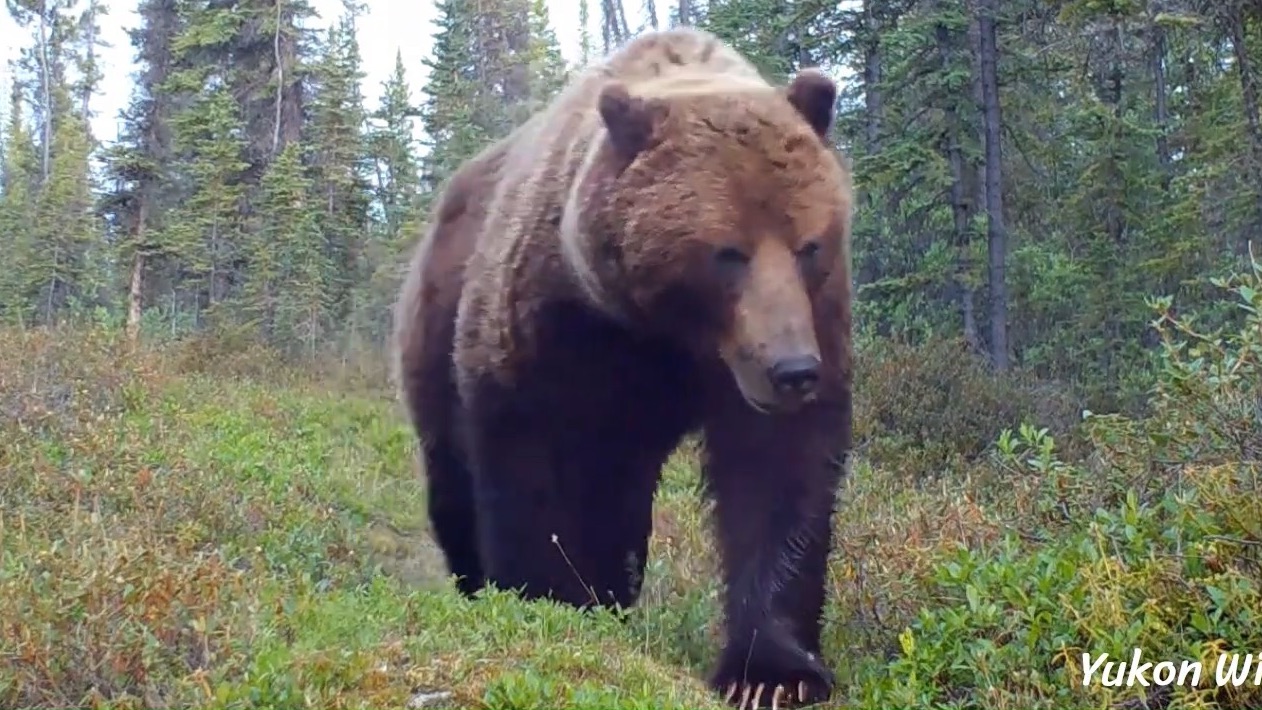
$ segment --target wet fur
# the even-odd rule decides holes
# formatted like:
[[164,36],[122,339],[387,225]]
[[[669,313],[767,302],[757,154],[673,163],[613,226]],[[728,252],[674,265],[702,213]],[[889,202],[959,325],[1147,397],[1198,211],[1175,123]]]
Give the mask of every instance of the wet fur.
[[[653,495],[663,462],[689,431],[704,436],[704,482],[716,501],[716,533],[724,569],[727,640],[710,683],[720,692],[734,684],[804,687],[807,702],[826,698],[834,680],[820,656],[820,630],[836,488],[843,473],[851,435],[850,196],[848,178],[814,164],[812,111],[768,98],[773,91],[744,59],[703,31],[679,29],[642,35],[578,78],[546,110],[463,165],[444,188],[409,269],[395,312],[395,377],[422,447],[432,528],[461,591],[470,595],[489,581],[532,598],[550,597],[581,606],[635,603],[647,556]],[[811,317],[824,364],[818,399],[794,413],[763,415],[746,404],[716,349],[735,326],[730,292],[686,289],[719,238],[739,238],[754,248],[770,233],[825,235],[821,270],[809,277]],[[669,143],[633,166],[610,143],[596,100],[610,80],[622,81],[631,94],[695,103],[695,110],[675,111],[644,140]],[[752,144],[767,161],[745,165]],[[742,200],[755,194],[775,194],[777,201]]]

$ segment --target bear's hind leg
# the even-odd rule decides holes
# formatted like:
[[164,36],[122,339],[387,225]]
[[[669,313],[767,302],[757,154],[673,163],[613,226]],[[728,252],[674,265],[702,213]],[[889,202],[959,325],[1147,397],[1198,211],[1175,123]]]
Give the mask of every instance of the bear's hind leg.
[[581,607],[632,606],[638,599],[648,553],[654,495],[661,468],[688,423],[677,413],[643,419],[627,415],[627,408],[587,408],[552,416],[558,407],[532,406],[529,411],[473,421],[469,451],[475,452],[475,490],[482,558],[487,579],[501,588],[519,588],[526,599],[546,597]]
[[549,598],[581,607],[596,605],[597,599],[582,578],[591,576],[586,563],[583,541],[571,523],[576,504],[564,483],[565,471],[560,467],[574,464],[562,455],[565,446],[543,410],[522,411],[502,408],[494,414],[481,414],[470,419],[468,432],[477,514],[479,549],[486,580],[502,590],[515,590],[526,600]]
[[595,441],[590,446],[593,453],[604,448],[603,453],[588,457],[588,469],[594,474],[587,481],[581,524],[583,540],[594,570],[593,578],[588,582],[603,604],[612,604],[626,609],[636,605],[642,587],[652,529],[652,511],[655,492],[662,467],[671,451],[670,447],[649,443],[637,450],[621,450],[607,442]]
[[422,460],[426,470],[428,485],[427,498],[428,512],[434,535],[444,555],[450,573],[456,576],[456,588],[466,596],[473,596],[484,584],[484,576],[477,539],[477,517],[472,476],[468,468],[460,459],[454,447],[445,441],[435,445],[423,447]]
[[514,363],[526,373],[508,382],[475,367],[462,372],[461,389],[474,474],[482,559],[487,578],[501,588],[522,588],[526,598],[547,597],[581,607],[631,606],[638,596],[652,525],[652,503],[662,465],[684,433],[698,422],[698,404],[692,367],[673,346],[640,340],[584,308],[555,303],[538,315],[534,336],[539,345],[530,364]]
[[576,519],[594,575],[589,581],[602,603],[628,608],[636,604],[642,587],[652,531],[654,497],[664,465],[685,434],[698,424],[696,378],[687,359],[673,349],[659,344],[606,336],[600,366],[589,360],[585,364],[589,386],[580,388],[581,428],[571,428],[571,459],[575,464],[573,484],[582,486],[582,504],[576,511]]

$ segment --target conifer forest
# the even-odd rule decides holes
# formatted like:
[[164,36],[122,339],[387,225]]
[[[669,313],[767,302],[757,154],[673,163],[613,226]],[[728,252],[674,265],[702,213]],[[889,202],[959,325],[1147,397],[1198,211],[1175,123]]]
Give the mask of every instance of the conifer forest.
[[[704,685],[721,629],[721,589],[694,444],[680,447],[662,474],[642,601],[626,618],[525,602],[498,590],[475,602],[456,595],[429,534],[414,441],[387,374],[394,299],[436,197],[458,165],[538,111],[585,66],[641,32],[684,24],[712,31],[744,53],[778,86],[807,66],[826,70],[842,88],[832,135],[854,174],[855,464],[837,512],[824,645],[838,684],[828,708],[1239,710],[1262,704],[1262,0],[432,0],[432,24],[392,15],[429,44],[422,63],[398,57],[380,87],[367,85],[361,26],[374,1],[343,0],[337,16],[322,16],[308,0],[137,0],[127,35],[134,71],[116,136],[99,137],[104,21],[129,7],[121,0],[6,0],[11,56],[0,127],[0,707],[726,708]],[[579,27],[571,47],[556,29],[561,11]],[[1167,683],[1161,663],[1202,670]],[[1126,682],[1141,651],[1146,682]]]

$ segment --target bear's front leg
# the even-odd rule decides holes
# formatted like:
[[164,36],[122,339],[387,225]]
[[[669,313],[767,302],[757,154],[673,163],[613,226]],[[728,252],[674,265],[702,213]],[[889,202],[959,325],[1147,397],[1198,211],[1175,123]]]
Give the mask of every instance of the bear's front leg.
[[848,446],[849,407],[847,403],[814,403],[794,414],[759,414],[741,403],[723,408],[707,422],[704,472],[716,501],[717,524],[726,585],[725,609],[727,641],[711,680],[712,687],[735,705],[746,707],[824,702],[832,693],[834,678],[821,656],[820,641],[827,561],[831,546],[832,516],[843,456]]

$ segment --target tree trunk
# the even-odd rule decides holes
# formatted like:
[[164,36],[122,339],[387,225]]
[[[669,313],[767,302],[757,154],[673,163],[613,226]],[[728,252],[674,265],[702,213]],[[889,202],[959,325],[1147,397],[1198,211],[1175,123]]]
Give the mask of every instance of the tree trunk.
[[52,100],[51,84],[52,80],[48,42],[48,26],[47,17],[49,10],[43,2],[39,4],[39,61],[41,77],[41,90],[43,107],[42,146],[42,177],[41,184],[46,184],[49,180],[51,168],[51,149],[53,133],[53,116],[55,112]]
[[985,174],[989,269],[991,345],[992,362],[997,370],[1007,370],[1009,366],[1007,327],[1008,323],[1006,281],[1007,236],[1003,213],[1001,145],[1001,118],[997,74],[997,62],[998,56],[996,22],[997,0],[978,0],[978,23],[980,46],[979,60],[983,101],[982,110],[985,144]]
[[863,80],[865,100],[866,142],[866,153],[870,155],[879,152],[880,135],[882,114],[882,98],[880,86],[882,71],[879,37],[881,29],[874,8],[875,0],[864,0],[863,8],[864,24],[864,53]]
[[133,342],[138,341],[142,312],[143,284],[144,271],[146,266],[145,241],[149,209],[148,197],[142,193],[137,211],[137,219],[132,241],[135,246],[135,252],[133,257],[128,295],[128,312],[126,326],[127,337]]
[[693,24],[694,9],[691,0],[679,0],[678,7],[678,18],[681,25],[689,26]]
[[134,343],[138,341],[142,314],[143,275],[145,266],[145,256],[141,250],[137,250],[133,256],[128,297],[128,312],[126,326],[126,333],[129,340]]
[[1257,236],[1262,230],[1262,119],[1260,119],[1258,78],[1246,40],[1245,19],[1243,9],[1236,7],[1229,20],[1230,37],[1242,92],[1242,100],[1248,134],[1249,154],[1247,162],[1247,173],[1254,187],[1256,208],[1253,223],[1246,233],[1246,238],[1239,241],[1238,253],[1247,257],[1249,235]]
[[1124,158],[1116,134],[1124,119],[1123,95],[1125,83],[1124,37],[1121,18],[1115,14],[1111,17],[1112,25],[1110,33],[1112,41],[1109,54],[1109,69],[1103,93],[1105,102],[1111,106],[1116,127],[1110,130],[1108,169],[1104,174],[1109,188],[1109,198],[1105,206],[1106,230],[1117,247],[1121,249],[1127,234],[1127,221],[1123,206],[1124,193],[1118,189],[1124,184],[1122,169]]
[[[96,24],[98,7],[97,3],[93,0],[86,11],[86,34],[84,41],[86,56],[86,70],[94,75],[96,70],[95,59],[95,46],[97,41],[96,32]],[[84,76],[80,99],[80,111],[84,121],[90,121],[90,101],[96,87],[96,76]]]
[[623,5],[622,0],[602,0],[603,37],[605,44],[606,53],[619,46],[627,40],[630,34]]
[[[881,29],[876,0],[863,0],[863,24],[862,28],[863,64],[862,72],[865,107],[865,137],[863,153],[870,156],[880,152],[884,109],[881,81],[883,67],[879,40]],[[865,190],[864,194],[867,211],[877,234],[879,234],[885,221],[885,211],[888,207],[878,203],[877,196],[872,190]],[[879,278],[878,267],[871,252],[858,262],[856,277],[859,283],[871,283]]]
[[1157,156],[1163,171],[1162,181],[1163,189],[1168,190],[1170,186],[1172,157],[1169,143],[1168,128],[1169,123],[1167,77],[1166,66],[1167,46],[1165,29],[1154,22],[1149,22],[1152,35],[1151,62],[1154,84],[1154,120],[1158,133],[1156,140]]
[[283,106],[285,95],[285,82],[284,63],[281,50],[281,41],[283,21],[283,12],[284,0],[275,0],[275,24],[273,40],[273,48],[277,86],[275,101],[275,110],[271,154],[273,160],[279,153],[280,149]]
[[[979,344],[976,327],[973,292],[967,281],[967,274],[971,271],[969,227],[975,205],[971,202],[965,179],[966,165],[961,141],[963,129],[953,93],[945,99],[944,114],[946,125],[946,150],[952,177],[950,191],[953,219],[952,243],[957,257],[957,271],[954,285],[960,301],[963,334],[970,347],[976,349]],[[953,43],[950,31],[945,24],[938,23],[935,30],[939,54],[944,73],[951,70],[953,54]]]

